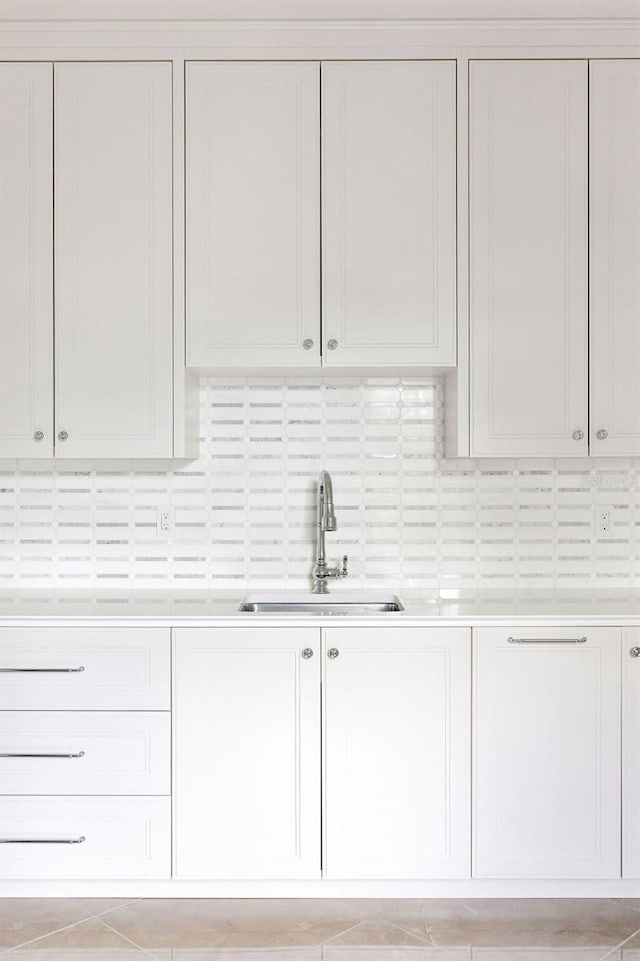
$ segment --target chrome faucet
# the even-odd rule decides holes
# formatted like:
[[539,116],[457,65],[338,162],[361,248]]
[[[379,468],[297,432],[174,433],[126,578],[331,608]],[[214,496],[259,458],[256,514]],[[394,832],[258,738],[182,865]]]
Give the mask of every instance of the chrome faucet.
[[349,574],[347,568],[348,556],[344,555],[341,569],[337,565],[327,566],[325,554],[325,532],[332,532],[337,530],[337,524],[334,510],[332,481],[329,473],[323,470],[319,475],[317,489],[317,541],[316,558],[312,573],[314,583],[312,593],[323,594],[329,593],[327,583],[328,579],[345,577]]

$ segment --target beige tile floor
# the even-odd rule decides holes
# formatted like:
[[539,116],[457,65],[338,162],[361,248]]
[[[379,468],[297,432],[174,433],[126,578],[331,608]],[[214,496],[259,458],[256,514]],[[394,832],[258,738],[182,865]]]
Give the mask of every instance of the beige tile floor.
[[0,905],[0,957],[20,961],[255,961],[606,961],[640,961],[640,900],[183,900],[5,899]]

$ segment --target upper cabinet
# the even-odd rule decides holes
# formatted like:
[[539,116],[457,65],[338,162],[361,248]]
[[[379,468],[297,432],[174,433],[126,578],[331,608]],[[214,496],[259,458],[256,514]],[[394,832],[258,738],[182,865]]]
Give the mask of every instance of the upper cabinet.
[[55,168],[56,456],[132,457],[172,456],[172,160],[171,65],[167,63],[63,63],[55,65]]
[[456,365],[456,153],[455,64],[451,62],[364,62],[322,63],[322,110],[323,364],[329,366]]
[[590,236],[591,270],[591,454],[640,456],[640,60],[605,61],[590,62]]
[[587,364],[588,360],[587,273],[587,61],[495,61],[470,64],[469,140],[471,392],[471,455],[564,456],[588,453]]
[[0,139],[0,456],[28,457],[53,455],[53,157],[52,63],[2,63],[0,67],[0,121],[2,128]]
[[[451,62],[387,62],[323,63],[187,63],[186,105],[187,249],[187,364],[193,367],[274,367],[455,365],[455,320],[455,64]],[[320,219],[322,223],[322,325],[320,321]]]
[[0,410],[0,457],[86,458],[170,457],[174,454],[173,219],[172,65],[167,62],[71,62],[51,64],[5,64],[0,67],[0,92],[3,128],[9,133],[0,142],[3,175],[0,179],[0,334],[2,341],[2,402]]
[[474,61],[470,65],[469,137],[470,378],[470,450],[472,456],[640,455],[640,196],[640,60],[524,61]]
[[319,140],[320,80],[318,63],[206,63],[187,63],[186,90],[187,274],[188,364],[192,366],[317,366],[320,354],[319,329]]

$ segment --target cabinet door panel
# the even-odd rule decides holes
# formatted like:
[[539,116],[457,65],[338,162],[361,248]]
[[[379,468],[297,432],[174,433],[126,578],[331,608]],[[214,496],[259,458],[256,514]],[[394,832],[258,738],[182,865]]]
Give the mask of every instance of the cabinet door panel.
[[[187,191],[187,363],[191,366],[318,366],[319,358],[319,64],[315,63],[197,63],[187,63],[186,163]],[[314,342],[309,350],[302,346],[306,339]]]
[[[327,630],[325,634],[325,758],[324,875],[329,878],[462,878],[470,875],[470,632],[465,629],[383,628]],[[327,655],[332,647],[340,652],[334,659]]]
[[587,288],[587,64],[583,61],[471,62],[470,67],[469,168],[470,196],[470,272],[472,455],[536,456],[586,455],[588,450],[587,390],[588,348]]
[[55,65],[56,333],[56,432],[65,431],[69,438],[56,444],[56,457],[167,457],[172,455],[172,94],[170,63],[61,63]]
[[[620,61],[591,61],[590,66],[590,197],[591,273],[591,454],[640,456],[640,60]],[[608,436],[597,436],[605,430]]]
[[[451,62],[386,62],[322,63],[323,258],[323,363],[330,366],[369,365],[456,365],[455,183],[456,175],[455,63]],[[328,349],[330,340],[338,340],[338,349]]]
[[[503,628],[474,630],[474,876],[482,878],[620,878],[620,629],[518,627],[511,632]],[[586,636],[584,644],[571,641]],[[508,641],[510,632],[517,640]]]
[[640,657],[632,656],[632,651],[640,648],[640,628],[630,628],[624,632],[623,643],[623,675],[624,691],[623,752],[623,877],[640,878],[640,763]]
[[[22,457],[53,456],[53,184],[52,179],[53,139],[52,64],[4,63],[0,65],[0,120],[2,131],[0,138],[0,457]],[[44,436],[39,442],[34,436],[39,430]]]
[[[175,632],[176,848],[178,878],[317,878],[320,874],[320,743],[319,630],[309,629],[230,628],[226,629],[180,629]],[[313,657],[302,658],[304,647],[313,650]]]

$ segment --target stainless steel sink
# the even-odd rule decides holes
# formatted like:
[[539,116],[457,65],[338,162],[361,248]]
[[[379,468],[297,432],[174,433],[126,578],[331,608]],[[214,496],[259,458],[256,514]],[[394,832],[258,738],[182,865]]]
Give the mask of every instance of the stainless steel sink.
[[239,612],[270,614],[312,614],[329,616],[336,615],[361,615],[385,613],[397,613],[403,611],[404,607],[396,595],[384,593],[339,591],[335,594],[323,595],[293,591],[289,592],[258,593],[245,595],[239,606]]

